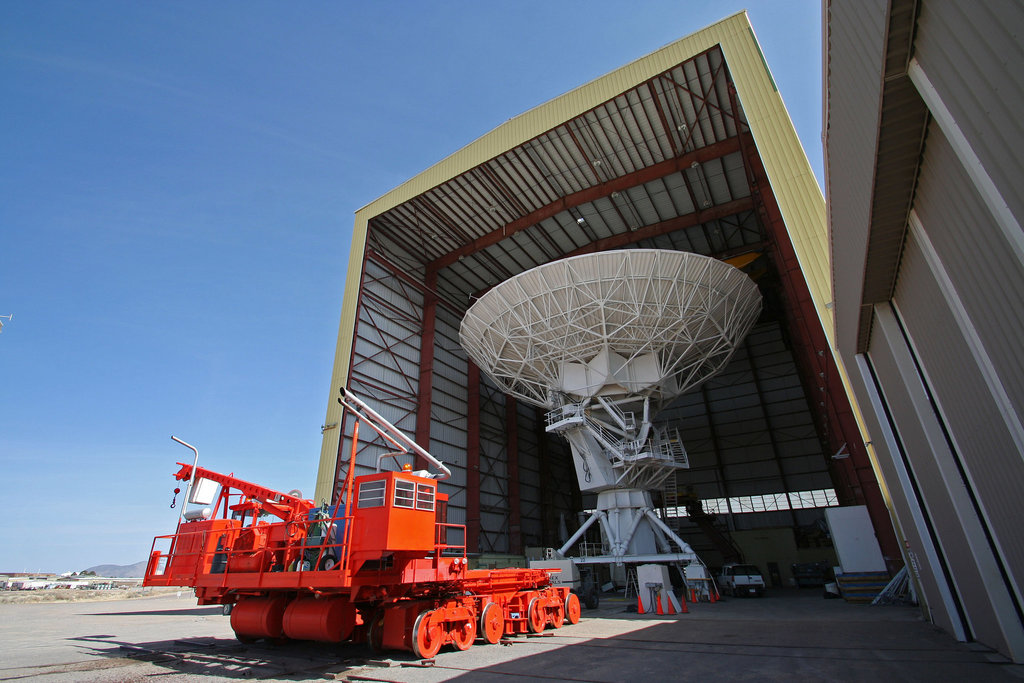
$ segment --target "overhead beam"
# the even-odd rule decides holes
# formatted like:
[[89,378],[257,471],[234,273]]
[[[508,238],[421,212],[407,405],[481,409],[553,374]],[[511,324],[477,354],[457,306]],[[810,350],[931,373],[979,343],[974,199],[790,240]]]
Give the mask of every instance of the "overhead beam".
[[565,257],[620,248],[637,242],[727,217],[745,211],[753,210],[755,204],[750,196],[706,209],[649,225],[636,230],[617,234],[588,244],[566,254]]
[[569,194],[472,241],[428,264],[427,272],[437,271],[457,262],[460,258],[473,254],[498,243],[516,233],[531,227],[562,212],[599,199],[683,170],[695,162],[703,163],[741,150],[739,136],[734,136],[718,142],[574,193]]

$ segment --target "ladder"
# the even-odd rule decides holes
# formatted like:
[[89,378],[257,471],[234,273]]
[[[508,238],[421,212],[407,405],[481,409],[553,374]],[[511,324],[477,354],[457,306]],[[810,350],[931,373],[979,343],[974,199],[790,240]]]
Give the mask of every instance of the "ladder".
[[639,595],[639,590],[636,566],[631,564],[626,566],[626,584],[624,598],[627,604],[631,604],[631,598],[637,598]]

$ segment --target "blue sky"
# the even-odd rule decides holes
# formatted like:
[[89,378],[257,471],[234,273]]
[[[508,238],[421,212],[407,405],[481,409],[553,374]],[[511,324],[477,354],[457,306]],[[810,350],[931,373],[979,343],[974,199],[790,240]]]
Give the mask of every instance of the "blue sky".
[[505,120],[745,7],[817,176],[821,181],[821,2],[520,1],[512,2],[275,3],[271,2],[6,2],[0,8],[0,315],[15,314],[0,334],[0,571],[68,571],[103,563],[129,564],[146,558],[153,535],[173,532],[177,510],[169,510],[175,461],[192,455],[169,439],[171,433],[199,447],[203,464],[282,490],[299,488],[312,496],[330,380],[354,211]]

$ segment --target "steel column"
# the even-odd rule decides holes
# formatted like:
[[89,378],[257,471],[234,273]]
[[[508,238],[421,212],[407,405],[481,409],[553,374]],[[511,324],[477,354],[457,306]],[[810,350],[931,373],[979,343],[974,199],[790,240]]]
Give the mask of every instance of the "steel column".
[[[432,387],[435,333],[436,323],[436,310],[438,299],[436,292],[436,272],[429,272],[426,277],[425,286],[419,372],[418,395],[415,441],[429,451],[431,422]],[[416,459],[417,469],[426,469],[428,464],[424,458],[417,454]]]
[[478,553],[481,520],[480,509],[480,371],[477,365],[469,359],[467,370],[467,434],[466,457],[466,543],[468,552]]

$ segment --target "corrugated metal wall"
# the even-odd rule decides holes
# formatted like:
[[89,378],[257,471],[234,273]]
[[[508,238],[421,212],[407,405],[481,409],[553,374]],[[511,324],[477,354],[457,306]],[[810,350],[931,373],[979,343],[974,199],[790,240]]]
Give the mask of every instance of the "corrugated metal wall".
[[1020,180],[1024,175],[1024,128],[1019,124],[1024,106],[1024,39],[1020,32],[1024,24],[1024,4],[1013,0],[990,0],[986,2],[955,2],[947,0],[921,3],[914,57],[919,62],[985,169],[1016,216],[1024,216],[1024,194],[1019,191]]
[[[862,2],[829,2],[826,7],[829,14],[828,53],[842,58],[829,58],[828,75],[826,133],[828,140],[826,159],[826,178],[842,178],[839,182],[827,181],[827,207],[829,218],[835,302],[836,334],[840,350],[847,339],[856,342],[864,275],[862,256],[867,248],[868,232],[859,228],[870,224],[879,112],[881,107],[881,88],[884,39],[887,23],[887,1],[871,0]],[[838,229],[840,226],[855,226],[859,229]]]
[[[757,324],[724,370],[697,389],[681,397],[657,417],[659,423],[678,427],[690,460],[690,468],[677,475],[678,487],[692,486],[696,494],[703,499],[832,488],[825,454],[808,407],[808,399],[801,384],[791,349],[787,347],[781,326],[778,322]],[[779,513],[779,520],[761,520],[762,525],[793,523],[789,513]]]
[[467,365],[466,357],[458,342],[458,326],[461,319],[446,308],[440,306],[436,309],[434,355],[434,371],[432,377],[431,433],[430,452],[448,465],[452,471],[452,477],[442,484],[442,491],[449,494],[448,521],[453,524],[466,524],[466,494],[465,489],[467,478],[466,448],[467,442],[467,415],[468,411],[466,399]]
[[[964,314],[956,322],[960,338],[976,335],[976,343],[955,349],[943,342],[950,335],[932,336],[933,328],[924,328],[928,321],[919,319],[924,313],[913,308],[901,311],[927,370],[934,367],[929,379],[967,471],[1018,587],[1024,582],[1024,534],[1019,533],[1020,494],[1024,489],[1023,453],[1014,438],[1024,411],[1024,354],[1020,353],[1024,333],[1024,269],[1015,257],[942,133],[933,123],[929,135],[914,209],[933,251],[934,269],[943,269],[947,282],[943,300],[950,309],[949,297],[957,298]],[[986,381],[986,371],[979,363],[990,364],[995,376]],[[923,328],[921,334],[913,334],[918,324]]]
[[[968,457],[949,418],[954,414],[971,421],[973,411],[985,409],[987,394],[970,359],[966,342],[956,331],[956,320],[948,307],[943,305],[943,294],[919,242],[912,233],[905,247],[894,302],[903,330],[894,323],[884,327],[885,343],[873,341],[869,354],[879,376],[886,401],[892,413],[933,523],[942,530],[939,541],[952,572],[953,585],[967,611],[967,618],[975,638],[989,644],[1005,644],[1008,638],[1004,625],[1007,619],[1015,621],[1012,597],[998,579],[1002,567],[992,544],[993,528],[978,511],[980,498],[967,471]],[[876,328],[886,323],[879,317]]]
[[[907,245],[894,299],[955,459],[961,481],[950,484],[964,487],[978,516],[978,524],[988,543],[973,555],[982,566],[991,563],[1002,576],[1019,621],[1024,570],[1024,537],[1019,532],[1020,493],[1024,488],[1024,466],[1016,432],[1019,428],[1024,371],[1019,352],[1024,325],[1020,298],[1024,289],[1024,273],[985,204],[936,123],[930,127]],[[926,272],[929,285],[921,284]]]
[[511,551],[509,531],[511,522],[510,513],[508,458],[506,423],[506,396],[483,375],[480,384],[480,409],[479,413],[480,429],[479,475],[480,481],[480,547],[483,552],[507,553]]
[[[537,411],[532,407],[517,401],[516,408],[516,417],[518,452],[518,465],[520,493],[521,534],[524,547],[533,546],[544,546],[544,507],[547,503],[544,489],[548,485],[541,471],[540,441],[546,437],[542,429],[538,432],[536,421]],[[546,523],[552,523],[550,517]]]
[[[372,405],[379,413],[408,434],[415,434],[416,422],[417,391],[407,378],[417,376],[420,359],[423,295],[374,259],[367,259],[362,277],[351,372],[348,388]],[[357,458],[357,475],[376,471],[377,456],[386,450],[374,442],[372,433],[363,433],[360,438],[361,448]],[[343,465],[339,468],[342,478],[336,484],[336,489],[343,485],[343,473],[350,453],[353,422],[350,417],[341,427],[344,437],[340,452]]]

